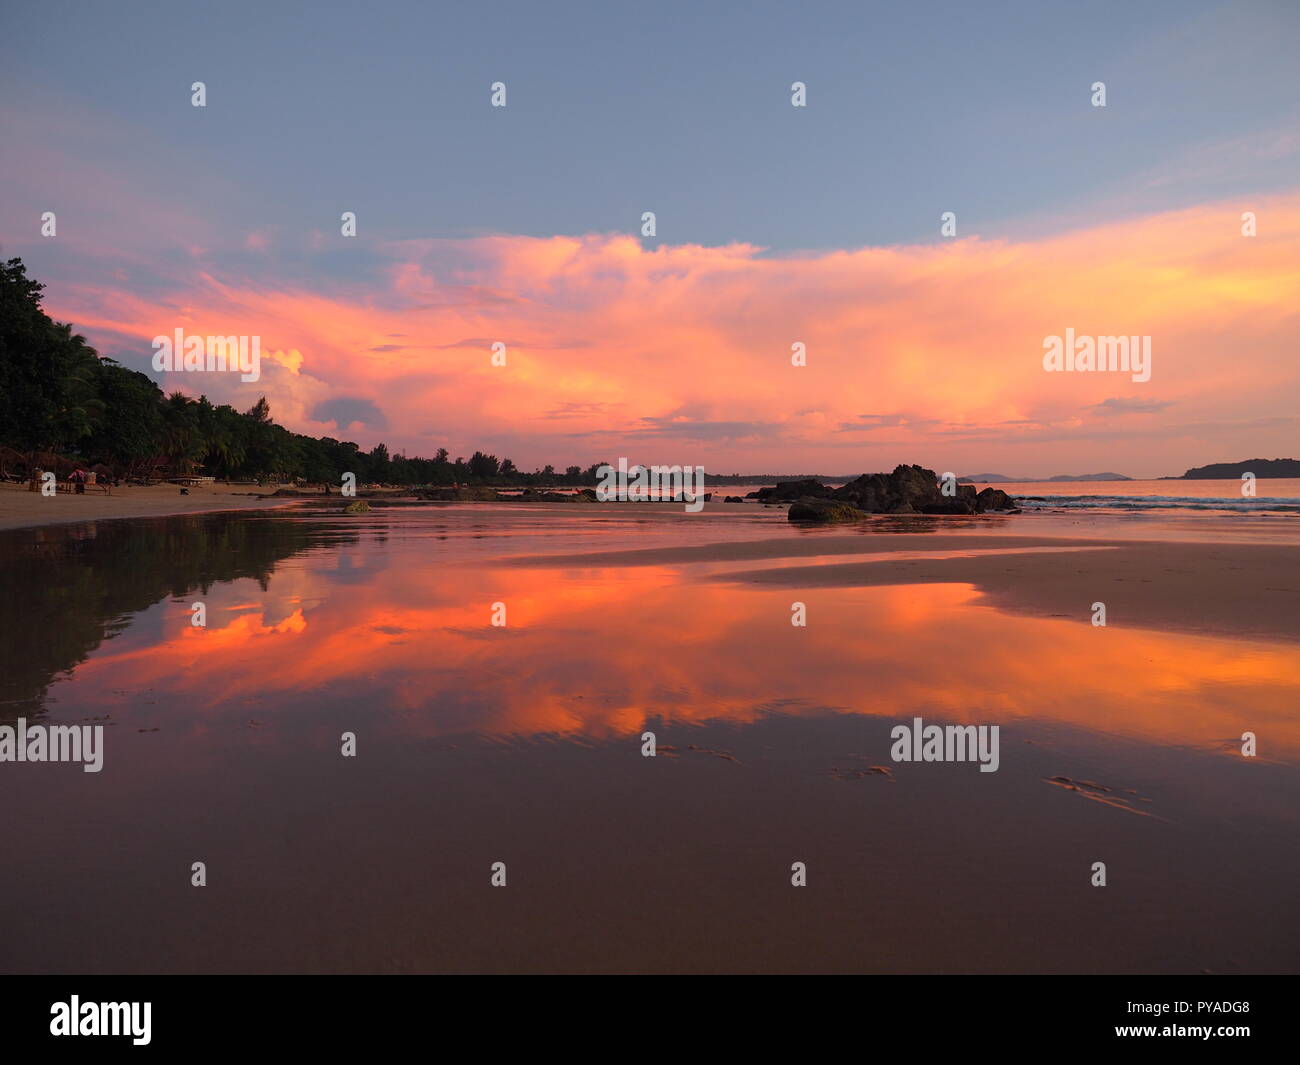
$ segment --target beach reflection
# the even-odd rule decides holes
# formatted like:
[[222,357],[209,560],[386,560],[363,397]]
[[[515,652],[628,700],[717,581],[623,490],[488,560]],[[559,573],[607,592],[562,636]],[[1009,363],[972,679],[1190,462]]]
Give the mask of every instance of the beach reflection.
[[[66,681],[109,640],[128,636],[131,643],[150,642],[165,643],[170,633],[141,622],[165,596],[206,595],[209,590],[222,597],[233,581],[249,587],[258,606],[267,600],[272,575],[281,561],[315,545],[355,542],[357,533],[305,521],[288,521],[249,516],[236,521],[224,514],[200,514],[162,519],[60,525],[0,534],[0,570],[6,594],[0,600],[0,721],[39,716],[47,709],[49,686],[58,678]],[[68,694],[82,697],[80,685]]]
[[[549,735],[600,741],[629,737],[654,724],[749,723],[765,715],[856,714],[903,720],[915,715],[976,723],[1034,722],[1123,735],[1160,745],[1218,750],[1249,730],[1268,737],[1262,755],[1292,761],[1300,751],[1300,729],[1291,713],[1300,695],[1300,655],[1294,647],[1114,628],[1098,630],[1083,622],[1017,616],[980,605],[974,587],[958,584],[788,590],[697,579],[690,566],[587,567],[552,569],[466,564],[453,543],[431,548],[432,536],[381,537],[291,520],[191,518],[183,537],[163,522],[152,527],[158,557],[208,551],[220,536],[222,567],[204,561],[201,573],[171,562],[170,598],[146,606],[162,587],[102,599],[97,619],[55,579],[26,582],[27,605],[55,631],[82,632],[58,680],[48,662],[36,674],[6,663],[12,698],[30,708],[52,696],[68,715],[165,718],[169,734],[199,736],[222,722],[307,720],[324,704],[352,707],[371,734],[425,739],[473,733],[502,740]],[[128,556],[120,545],[103,558],[128,583],[127,559],[149,553],[147,527],[135,526]],[[198,593],[207,605],[207,628],[192,627],[189,604]],[[105,537],[79,547],[80,564],[101,572],[91,561]],[[794,600],[807,604],[807,627],[790,625]],[[87,624],[117,635],[109,641],[91,639]],[[491,624],[497,603],[504,604],[505,626]],[[11,692],[24,679],[32,690]]]

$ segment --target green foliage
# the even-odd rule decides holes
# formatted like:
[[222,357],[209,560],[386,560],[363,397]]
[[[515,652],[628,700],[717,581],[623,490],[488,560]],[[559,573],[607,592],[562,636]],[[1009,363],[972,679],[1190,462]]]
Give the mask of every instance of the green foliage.
[[67,325],[55,324],[41,309],[42,284],[28,278],[21,258],[0,264],[0,439],[23,451],[52,450],[91,433],[103,414],[103,405],[96,393],[95,378],[99,362],[97,353]]
[[112,466],[126,467],[150,457],[157,452],[164,424],[157,385],[144,374],[124,368],[111,359],[101,358],[96,366],[93,386],[102,414],[91,432],[80,440],[81,449]]

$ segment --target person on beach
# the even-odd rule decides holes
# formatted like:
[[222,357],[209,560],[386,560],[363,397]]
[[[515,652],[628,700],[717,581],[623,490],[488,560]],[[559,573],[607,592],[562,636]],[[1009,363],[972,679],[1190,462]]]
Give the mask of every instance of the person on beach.
[[75,494],[84,494],[85,489],[86,475],[82,469],[78,468],[69,476],[74,486],[74,490]]

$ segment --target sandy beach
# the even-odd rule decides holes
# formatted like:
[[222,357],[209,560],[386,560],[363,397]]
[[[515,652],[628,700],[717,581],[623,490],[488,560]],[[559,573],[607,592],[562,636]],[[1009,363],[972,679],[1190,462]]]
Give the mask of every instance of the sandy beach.
[[61,492],[49,497],[28,490],[25,484],[0,483],[0,530],[120,518],[157,517],[225,510],[263,510],[285,505],[291,501],[260,498],[280,486],[232,485],[207,485],[188,489],[188,495],[183,495],[176,485],[118,486],[107,494],[92,486],[83,495]]

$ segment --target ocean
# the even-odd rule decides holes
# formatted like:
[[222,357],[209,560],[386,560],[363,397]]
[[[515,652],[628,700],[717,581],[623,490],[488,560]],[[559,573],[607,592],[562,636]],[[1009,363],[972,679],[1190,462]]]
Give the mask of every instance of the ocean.
[[[979,488],[989,486],[1001,489],[1020,500],[1024,509],[1047,510],[1206,512],[1253,514],[1300,514],[1300,478],[1258,479],[1255,497],[1243,496],[1240,480],[1192,480],[1170,479],[1086,482],[1043,481],[976,483]],[[740,485],[710,486],[706,476],[706,490],[713,492],[715,502],[726,496],[743,496],[773,482],[756,482]]]

